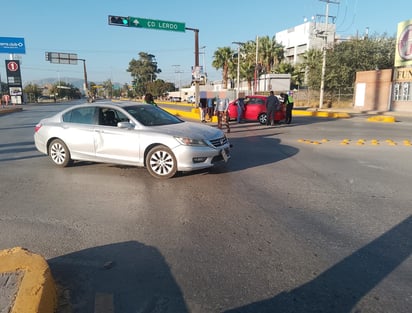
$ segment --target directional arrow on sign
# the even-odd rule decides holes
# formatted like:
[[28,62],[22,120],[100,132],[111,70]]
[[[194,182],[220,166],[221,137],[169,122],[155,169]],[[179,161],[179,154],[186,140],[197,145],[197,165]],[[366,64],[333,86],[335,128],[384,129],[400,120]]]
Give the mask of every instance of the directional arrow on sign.
[[129,23],[133,24],[134,27],[138,27],[140,23],[138,19],[136,18],[132,18],[134,19],[130,22],[129,20]]

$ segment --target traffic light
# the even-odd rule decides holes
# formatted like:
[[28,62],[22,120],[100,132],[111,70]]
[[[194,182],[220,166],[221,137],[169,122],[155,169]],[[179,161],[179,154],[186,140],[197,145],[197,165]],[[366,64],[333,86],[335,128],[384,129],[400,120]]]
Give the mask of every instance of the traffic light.
[[128,27],[129,25],[129,19],[128,17],[118,16],[113,16],[109,15],[108,18],[108,23],[109,25],[120,26]]

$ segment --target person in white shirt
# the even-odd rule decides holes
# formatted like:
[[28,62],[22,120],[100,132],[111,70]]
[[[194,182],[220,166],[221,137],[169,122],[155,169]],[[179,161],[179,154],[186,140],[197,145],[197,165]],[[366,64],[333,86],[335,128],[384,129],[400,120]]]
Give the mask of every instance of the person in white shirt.
[[217,115],[218,121],[218,128],[222,130],[223,125],[225,125],[227,129],[227,132],[230,133],[229,117],[228,114],[229,100],[226,98],[219,99],[217,96],[216,101],[216,105],[215,114]]

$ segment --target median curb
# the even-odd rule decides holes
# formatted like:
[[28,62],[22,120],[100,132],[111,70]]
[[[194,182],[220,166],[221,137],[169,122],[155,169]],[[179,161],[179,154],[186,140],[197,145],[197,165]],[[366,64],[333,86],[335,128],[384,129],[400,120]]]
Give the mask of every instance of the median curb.
[[0,110],[0,114],[4,114],[16,112],[24,110],[20,107],[12,106],[8,107],[1,107]]
[[372,116],[367,119],[367,121],[372,122],[379,122],[390,123],[394,123],[396,120],[394,116],[389,116],[379,115],[377,116]]
[[44,258],[25,249],[20,247],[13,248],[0,251],[0,276],[3,282],[0,286],[0,311],[12,313],[54,313],[57,301],[56,289],[52,275],[47,263]]

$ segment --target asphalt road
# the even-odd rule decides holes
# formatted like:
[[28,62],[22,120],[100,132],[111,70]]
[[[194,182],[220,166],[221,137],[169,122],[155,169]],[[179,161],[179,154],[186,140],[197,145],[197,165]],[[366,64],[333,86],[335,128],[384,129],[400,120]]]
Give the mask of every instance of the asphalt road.
[[45,257],[62,292],[59,312],[107,312],[287,312],[385,312],[408,313],[412,305],[412,241],[412,214],[410,184],[412,177],[412,145],[411,120],[388,124],[366,122],[363,116],[348,119],[331,119],[296,117],[290,126],[266,127],[255,123],[233,124],[229,138],[234,146],[230,163],[225,167],[182,175],[166,181],[153,179],[145,169],[107,164],[79,163],[67,169],[56,168],[47,158],[36,151],[33,142],[33,128],[39,119],[65,107],[65,104],[54,105],[27,106],[24,111],[0,116],[0,190],[1,194],[0,249],[22,246]]

